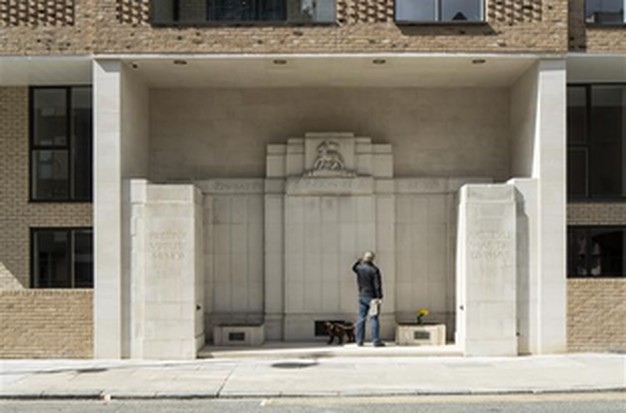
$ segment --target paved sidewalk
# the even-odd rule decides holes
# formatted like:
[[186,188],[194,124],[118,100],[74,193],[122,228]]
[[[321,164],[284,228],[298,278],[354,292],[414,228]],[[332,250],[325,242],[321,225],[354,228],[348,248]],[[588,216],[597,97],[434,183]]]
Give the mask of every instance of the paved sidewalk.
[[572,392],[595,391],[626,391],[626,355],[610,354],[576,354],[506,358],[465,358],[456,356],[422,357],[400,357],[392,352],[371,356],[373,349],[364,348],[363,357],[353,353],[362,350],[354,348],[347,357],[317,350],[306,353],[276,353],[271,357],[253,356],[205,359],[183,362],[161,361],[45,360],[0,360],[0,398],[97,398],[101,397],[124,398],[181,398],[323,396],[377,396],[392,395]]

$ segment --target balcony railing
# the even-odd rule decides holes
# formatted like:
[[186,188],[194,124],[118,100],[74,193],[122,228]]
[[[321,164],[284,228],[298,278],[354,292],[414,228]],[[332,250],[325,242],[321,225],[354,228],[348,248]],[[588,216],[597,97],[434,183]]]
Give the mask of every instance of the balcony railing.
[[217,23],[294,23],[302,24],[313,23],[334,23],[336,19],[335,0],[152,0],[152,23],[158,25],[199,25]]

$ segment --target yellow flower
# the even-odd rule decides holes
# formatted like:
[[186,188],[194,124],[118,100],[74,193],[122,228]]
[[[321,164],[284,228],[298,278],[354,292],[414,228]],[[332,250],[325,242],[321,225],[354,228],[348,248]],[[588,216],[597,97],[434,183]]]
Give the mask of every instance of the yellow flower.
[[417,311],[417,313],[422,316],[426,316],[430,313],[429,312],[426,308],[421,308]]

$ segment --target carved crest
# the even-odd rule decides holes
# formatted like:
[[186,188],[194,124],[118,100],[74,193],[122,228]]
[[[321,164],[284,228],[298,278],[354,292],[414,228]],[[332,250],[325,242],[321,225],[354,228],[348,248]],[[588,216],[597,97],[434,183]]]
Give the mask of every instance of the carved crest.
[[317,148],[318,154],[314,162],[312,169],[314,171],[321,171],[325,170],[330,171],[341,171],[345,169],[345,162],[343,157],[338,150],[340,145],[336,142],[328,140],[324,140]]

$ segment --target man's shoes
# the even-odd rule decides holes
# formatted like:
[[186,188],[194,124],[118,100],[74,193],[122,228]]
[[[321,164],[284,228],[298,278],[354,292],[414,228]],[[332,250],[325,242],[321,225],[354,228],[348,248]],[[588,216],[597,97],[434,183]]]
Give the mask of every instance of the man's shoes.
[[381,342],[377,342],[373,343],[373,346],[376,347],[384,347],[386,346],[384,342],[380,341]]
[[358,347],[362,347],[364,344],[362,342],[358,342],[357,345]]

